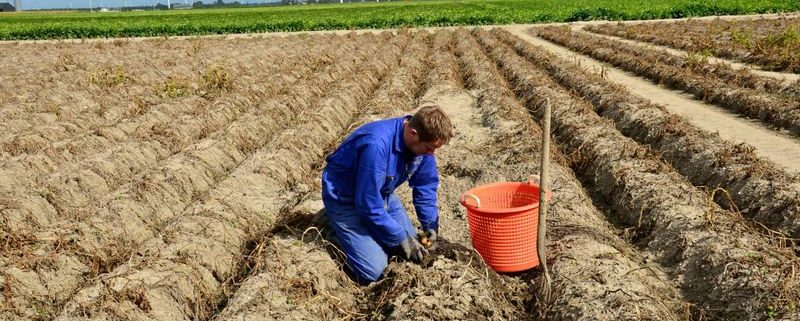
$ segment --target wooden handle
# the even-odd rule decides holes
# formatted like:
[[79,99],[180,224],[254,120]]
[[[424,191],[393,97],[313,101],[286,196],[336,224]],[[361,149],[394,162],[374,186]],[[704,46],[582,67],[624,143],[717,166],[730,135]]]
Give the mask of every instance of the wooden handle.
[[550,292],[550,287],[551,281],[547,265],[546,256],[546,223],[548,204],[545,191],[549,189],[549,152],[550,146],[551,116],[552,110],[549,98],[545,101],[542,129],[541,163],[540,170],[539,211],[539,218],[537,240],[537,251],[541,266],[543,270],[545,286],[543,292],[545,298],[549,300]]

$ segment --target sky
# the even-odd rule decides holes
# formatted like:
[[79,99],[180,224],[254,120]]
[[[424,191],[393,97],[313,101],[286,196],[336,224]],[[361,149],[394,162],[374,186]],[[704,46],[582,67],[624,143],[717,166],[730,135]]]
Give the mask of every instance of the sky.
[[[70,8],[71,5],[74,8],[88,8],[90,1],[88,0],[22,0],[22,5],[23,9],[38,9],[61,8]],[[92,0],[92,5],[96,8],[101,6],[108,7],[122,7],[126,2],[130,5],[134,6],[153,5],[159,2],[166,4],[168,0]],[[8,2],[14,5],[14,0],[0,0],[0,2]],[[184,0],[169,0],[173,3],[182,3]],[[190,4],[198,0],[185,0],[186,2]],[[264,0],[253,0],[252,2],[267,2]],[[212,3],[214,0],[204,0],[205,3]],[[243,0],[237,0],[243,3],[248,2]],[[225,0],[225,2],[231,2],[234,0]]]

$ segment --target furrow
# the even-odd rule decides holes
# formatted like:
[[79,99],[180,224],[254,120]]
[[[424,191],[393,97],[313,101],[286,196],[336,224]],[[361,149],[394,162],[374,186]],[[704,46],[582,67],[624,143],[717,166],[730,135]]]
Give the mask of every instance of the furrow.
[[[257,109],[256,101],[266,99],[290,88],[317,69],[350,53],[341,52],[339,57],[324,54],[324,47],[320,46],[315,50],[307,51],[314,59],[283,76],[288,83],[266,93],[238,94],[234,97],[226,97],[215,100],[215,108],[175,121],[168,117],[161,117],[158,123],[136,124],[125,129],[115,138],[104,140],[102,145],[113,144],[117,139],[118,147],[101,146],[97,148],[110,148],[109,151],[75,164],[64,164],[45,178],[13,176],[22,183],[26,182],[32,185],[41,180],[36,186],[14,187],[14,190],[4,195],[5,199],[21,205],[6,211],[9,225],[5,227],[9,231],[27,232],[37,226],[46,226],[59,218],[107,199],[119,188],[131,182],[166,159],[193,149],[198,141],[225,133],[225,128],[245,116],[254,113],[253,109]],[[34,213],[37,209],[24,207],[33,203],[28,200],[32,197],[45,197],[54,210],[27,217],[23,214]],[[119,142],[130,135],[142,137],[133,141]],[[42,216],[48,213],[56,216]]]
[[694,127],[684,119],[669,113],[665,109],[612,84],[598,76],[582,70],[577,66],[547,53],[544,49],[532,45],[504,31],[495,30],[493,34],[515,49],[517,53],[546,71],[548,75],[566,88],[577,92],[590,101],[597,112],[604,117],[613,120],[617,129],[627,136],[660,152],[661,158],[665,160],[698,187],[721,188],[714,199],[721,207],[738,211],[768,228],[782,233],[793,239],[800,239],[800,182],[772,163],[756,156],[753,147],[745,144],[732,144],[716,135]]
[[755,19],[731,21],[725,19],[681,21],[669,23],[645,23],[625,25],[617,24],[602,24],[589,27],[591,31],[652,43],[695,52],[708,52],[723,57],[760,65],[769,70],[792,72],[800,72],[800,59],[796,54],[792,54],[792,49],[796,49],[796,42],[791,41],[792,35],[796,35],[800,22],[796,17],[782,17],[777,19]]
[[103,276],[93,285],[79,292],[67,306],[59,320],[84,319],[134,319],[171,320],[208,319],[225,297],[225,283],[242,276],[237,268],[247,268],[237,264],[249,242],[256,240],[280,221],[286,219],[284,210],[294,205],[301,186],[309,183],[307,175],[324,153],[343,132],[387,71],[395,66],[407,37],[400,36],[379,47],[380,51],[359,70],[354,70],[326,95],[321,98],[313,111],[309,110],[296,125],[283,131],[212,191],[207,198],[186,209],[183,214],[170,221],[161,232],[162,237],[153,238],[146,252],[159,253],[154,257],[143,255]]
[[[34,95],[26,101],[0,110],[4,125],[8,122],[15,122],[4,132],[11,134],[0,139],[0,153],[7,153],[13,156],[36,153],[52,144],[78,136],[86,135],[105,127],[136,118],[155,107],[154,91],[160,90],[160,84],[150,84],[144,83],[153,76],[145,74],[153,71],[143,71],[144,75],[138,75],[139,70],[126,70],[125,65],[134,63],[128,59],[105,61],[114,49],[99,49],[90,60],[73,67],[62,66],[65,54],[77,60],[69,52],[61,55],[50,73],[55,73],[59,79],[54,85],[34,84],[42,90],[32,89]],[[284,49],[290,49],[293,45],[286,39],[276,40],[274,47],[266,48],[260,58],[264,61],[254,61],[255,66],[274,65],[274,61],[284,59],[291,54]],[[213,97],[212,92],[206,92],[202,85],[210,73],[223,65],[212,64],[207,66],[202,66],[205,61],[200,60],[201,68],[197,86],[193,89],[188,82],[185,91],[196,89],[198,94]],[[75,103],[60,104],[64,101],[79,100]],[[173,63],[168,69],[181,69]],[[134,54],[142,57],[141,51]],[[156,57],[139,58],[149,60]],[[174,54],[175,50],[165,50]],[[68,87],[55,89],[50,87]],[[249,73],[242,72],[243,77]],[[67,92],[70,96],[64,97]]]
[[700,76],[715,78],[737,87],[761,90],[774,95],[800,101],[800,94],[788,79],[782,79],[789,77],[779,74],[760,75],[759,72],[764,72],[745,67],[734,68],[731,64],[720,62],[713,62],[714,58],[698,53],[687,53],[681,54],[668,52],[667,50],[648,47],[640,43],[629,43],[630,41],[603,34],[589,33],[580,29],[573,28],[573,32],[584,34],[594,37],[599,37],[613,41],[615,49],[634,55],[638,55],[644,51],[648,57],[659,57],[658,62],[687,70]]
[[[243,105],[239,99],[246,95],[223,94],[206,98],[186,92],[181,92],[174,95],[189,95],[189,97],[162,98],[161,102],[151,101],[152,106],[138,112],[130,117],[121,119],[114,123],[101,126],[93,126],[91,130],[80,133],[72,133],[52,135],[44,135],[40,133],[16,134],[29,137],[43,136],[32,140],[39,141],[48,140],[39,144],[29,144],[19,155],[5,158],[1,168],[39,168],[45,175],[64,163],[75,162],[106,151],[114,144],[132,141],[158,139],[161,143],[170,145],[171,150],[177,150],[197,140],[190,140],[198,134],[183,136],[175,133],[171,126],[190,124],[209,118],[216,118],[212,115],[222,112],[239,111],[231,107],[239,107]],[[292,46],[283,46],[286,52],[303,52],[295,56],[288,54],[278,55],[269,55],[263,58],[269,63],[257,63],[255,75],[243,75],[239,82],[250,82],[277,74],[286,74],[286,71],[308,63],[307,59],[313,56],[311,43],[306,42]],[[250,96],[274,95],[288,83],[283,79],[277,79],[251,91],[246,91]],[[215,130],[212,125],[204,133],[208,134]],[[171,75],[166,79],[178,79],[176,75]]]
[[[7,224],[3,225],[7,233],[24,233],[49,224],[63,216],[104,199],[120,187],[136,179],[139,175],[156,166],[165,159],[190,149],[200,140],[223,133],[226,127],[256,107],[258,100],[264,100],[291,87],[314,69],[338,58],[323,54],[324,48],[320,47],[306,53],[315,58],[300,66],[292,66],[293,70],[282,76],[287,82],[276,81],[263,92],[254,92],[248,95],[239,94],[214,100],[212,108],[190,115],[169,115],[157,110],[136,121],[106,128],[99,135],[89,135],[48,151],[46,156],[39,158],[30,155],[20,156],[21,162],[6,166],[0,169],[5,177],[13,177],[8,186],[3,186],[5,200],[19,205],[5,209]],[[49,212],[29,207],[39,203],[32,203],[30,198],[45,198],[52,208]],[[29,160],[46,160],[47,166],[37,166]],[[102,151],[107,151],[81,161],[81,157]]]
[[[306,86],[298,86],[290,93],[258,103],[258,112],[242,118],[227,128],[224,134],[201,141],[191,150],[167,159],[160,167],[149,172],[140,180],[123,189],[99,208],[87,209],[81,217],[65,219],[63,224],[53,224],[60,229],[48,231],[45,235],[37,235],[38,241],[32,248],[21,251],[16,261],[32,259],[43,260],[51,264],[39,264],[30,270],[17,264],[3,269],[18,305],[17,312],[24,317],[35,313],[35,300],[46,299],[55,311],[86,280],[105,273],[126,262],[140,243],[160,235],[166,223],[181,213],[193,202],[204,197],[209,190],[283,129],[297,122],[323,94],[325,89],[356,70],[356,62],[375,52],[386,37],[366,36],[352,36],[354,41],[345,41],[348,45],[336,49],[341,51],[352,50],[358,45],[363,45],[364,50],[358,50],[354,56],[332,65]],[[36,288],[35,296],[18,295],[29,291]]]
[[[294,223],[275,227],[273,235],[262,240],[264,248],[256,259],[263,264],[249,264],[256,267],[231,297],[226,306],[212,319],[220,321],[250,319],[344,319],[358,316],[357,307],[358,298],[364,295],[363,289],[347,277],[336,260],[330,256],[326,250],[336,251],[320,237],[329,232],[324,229],[314,228],[308,229],[312,217],[323,208],[319,184],[320,174],[318,170],[305,174],[305,179],[311,179],[315,181],[310,190],[297,194],[296,199],[303,200],[285,216],[288,221]],[[413,105],[415,97],[419,90],[418,79],[424,70],[429,35],[425,32],[418,32],[403,53],[399,67],[383,80],[381,86],[351,121],[351,125],[340,130],[338,139],[329,141],[326,154],[354,128],[376,117],[385,117],[397,110],[409,110]],[[313,168],[321,168],[322,160],[319,155]]]
[[571,155],[572,167],[593,185],[594,195],[614,209],[610,218],[635,233],[634,238],[645,249],[651,252],[656,261],[673,270],[668,272],[679,285],[684,297],[708,317],[715,319],[734,319],[765,320],[769,318],[789,320],[800,317],[792,304],[800,299],[800,277],[795,273],[800,267],[797,257],[773,244],[771,239],[755,233],[737,214],[722,210],[709,200],[710,196],[694,187],[649,150],[619,133],[610,122],[595,114],[590,105],[564,91],[544,73],[514,53],[512,49],[490,36],[479,37],[519,95],[538,119],[541,115],[541,108],[548,100],[553,102],[553,121],[555,137],[565,154]]
[[[549,253],[548,258],[552,270],[554,293],[548,301],[539,288],[537,307],[539,315],[549,320],[610,320],[627,319],[650,320],[687,320],[683,312],[687,307],[671,284],[661,280],[650,271],[659,267],[645,265],[640,255],[620,238],[604,219],[604,215],[595,207],[568,165],[565,156],[560,153],[553,144],[550,152],[553,199],[548,216]],[[540,173],[541,129],[533,121],[507,85],[505,80],[469,33],[464,31],[459,38],[462,63],[466,66],[468,71],[465,75],[474,88],[480,90],[479,104],[494,124],[510,123],[513,131],[501,127],[497,130],[508,134],[498,140],[507,144],[497,144],[505,149],[508,144],[521,145],[525,148],[509,148],[522,152],[521,160],[515,167],[526,168],[516,172]],[[487,33],[476,29],[475,35],[486,39]]]
[[[454,216],[452,202],[462,190],[452,189],[460,184],[444,174],[439,188],[440,220],[442,235],[436,250],[421,264],[391,261],[385,272],[382,280],[369,286],[358,311],[367,318],[394,320],[442,320],[446,319],[465,320],[513,320],[525,318],[521,300],[529,296],[524,291],[524,281],[502,277],[490,270],[474,252],[462,244],[460,236],[466,228],[463,221],[450,221]],[[433,48],[423,94],[419,99],[419,106],[435,104],[447,112],[454,124],[462,124],[461,119],[468,117],[475,105],[474,97],[462,87],[459,67],[452,52],[454,34],[450,31],[442,30],[434,35]],[[408,210],[409,216],[414,217],[410,190],[404,188],[397,193]],[[461,136],[450,141],[452,145],[441,149],[466,147],[460,143],[469,138]],[[456,135],[466,135],[472,128],[454,128]]]
[[795,135],[800,135],[800,102],[769,96],[762,91],[732,86],[721,80],[693,74],[685,69],[659,63],[661,54],[651,53],[649,56],[647,51],[639,49],[639,54],[635,55],[616,51],[619,42],[571,32],[568,27],[548,27],[536,30],[538,35],[548,40],[612,64],[618,67],[644,76],[658,83],[663,83],[670,87],[687,91],[693,94],[695,98],[719,105],[734,112],[762,121],[767,125],[786,130]]

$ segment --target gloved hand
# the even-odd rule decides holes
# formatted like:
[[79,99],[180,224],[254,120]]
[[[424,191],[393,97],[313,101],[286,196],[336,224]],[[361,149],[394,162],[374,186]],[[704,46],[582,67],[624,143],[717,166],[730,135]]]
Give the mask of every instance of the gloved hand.
[[428,250],[424,247],[413,237],[409,237],[398,246],[399,250],[399,254],[405,259],[415,262],[421,262],[423,256],[429,254]]
[[424,235],[420,237],[420,242],[425,248],[430,249],[435,249],[438,234],[436,230],[432,229],[427,229],[429,230],[424,231]]

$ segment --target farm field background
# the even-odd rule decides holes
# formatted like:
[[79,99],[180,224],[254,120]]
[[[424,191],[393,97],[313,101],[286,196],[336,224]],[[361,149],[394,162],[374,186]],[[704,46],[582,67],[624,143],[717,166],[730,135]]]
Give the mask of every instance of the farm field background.
[[[729,44],[732,30],[756,40],[773,35],[791,35],[800,18],[791,14],[723,20],[506,26],[260,35],[249,37],[124,38],[105,41],[13,41],[0,43],[4,54],[15,59],[0,72],[0,320],[166,320],[596,320],[800,320],[800,90],[800,76],[790,68],[773,68],[774,64],[675,45],[685,40],[680,32],[656,34],[662,46],[629,36],[628,30],[682,30],[713,35],[703,41],[712,49]],[[372,120],[402,115],[428,104],[438,104],[453,120],[455,137],[437,153],[441,241],[421,264],[392,261],[380,282],[360,287],[348,275],[322,215],[320,176],[326,157],[354,128]],[[502,181],[522,181],[539,172],[542,135],[549,135],[553,199],[548,216],[547,252],[554,290],[545,296],[538,269],[516,274],[495,274],[472,248],[466,212],[459,201],[462,192],[481,184]],[[551,133],[543,133],[540,124],[546,103],[553,108]],[[406,186],[397,191],[413,219],[412,193]],[[793,47],[792,35],[776,45]],[[313,7],[285,7],[279,10],[299,10]]]
[[438,26],[557,22],[591,20],[631,20],[783,12],[800,10],[800,3],[793,1],[765,0],[748,1],[730,0],[703,1],[691,0],[646,1],[638,0],[581,0],[573,1],[553,0],[535,1],[513,0],[463,0],[459,1],[436,1],[303,5],[273,7],[177,10],[152,12],[90,13],[40,13],[6,14],[0,16],[0,39],[5,40],[151,36],[270,32],[275,31],[290,31]]

